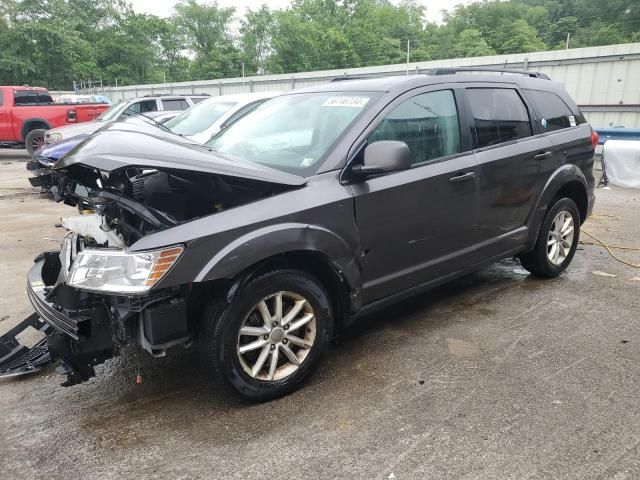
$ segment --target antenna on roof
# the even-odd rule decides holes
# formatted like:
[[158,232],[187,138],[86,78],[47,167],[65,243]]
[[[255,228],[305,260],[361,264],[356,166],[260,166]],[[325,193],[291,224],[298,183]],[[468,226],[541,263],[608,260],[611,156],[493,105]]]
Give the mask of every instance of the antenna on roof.
[[500,74],[502,75],[504,74],[504,70],[506,70],[507,65],[508,61],[508,57],[506,57],[505,60],[505,62],[503,66],[503,72]]

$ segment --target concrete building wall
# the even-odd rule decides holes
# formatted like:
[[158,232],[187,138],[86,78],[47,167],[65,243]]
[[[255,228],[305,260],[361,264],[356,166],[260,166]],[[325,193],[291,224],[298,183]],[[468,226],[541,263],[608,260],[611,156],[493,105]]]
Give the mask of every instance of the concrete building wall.
[[619,126],[640,128],[640,43],[626,44],[532,53],[442,60],[404,64],[274,75],[174,83],[117,87],[104,87],[104,94],[117,101],[155,93],[207,93],[214,96],[254,91],[283,91],[320,84],[342,75],[357,76],[376,76],[419,73],[429,69],[441,67],[471,66],[527,69],[548,74],[552,79],[562,82],[594,126]]

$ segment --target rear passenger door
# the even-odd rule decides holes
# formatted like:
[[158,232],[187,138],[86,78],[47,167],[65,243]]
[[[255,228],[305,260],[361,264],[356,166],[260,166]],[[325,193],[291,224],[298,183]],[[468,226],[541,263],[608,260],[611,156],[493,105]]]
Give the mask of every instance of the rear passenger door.
[[566,99],[572,104],[571,108],[560,95],[554,92],[529,89],[525,89],[524,93],[531,103],[536,114],[535,127],[539,133],[548,136],[554,147],[553,153],[556,166],[566,163],[573,163],[583,170],[588,182],[592,182],[594,178],[591,174],[593,161],[593,148],[589,134],[585,132],[585,128],[579,125],[586,123],[584,118],[579,111],[576,105],[572,103],[570,98]]
[[382,111],[382,118],[365,133],[367,145],[384,140],[403,141],[410,147],[413,168],[370,178],[352,185],[355,196],[355,216],[362,249],[363,291],[364,302],[368,303],[442,278],[463,269],[473,253],[471,234],[474,230],[476,198],[476,165],[463,119],[458,113],[455,88],[438,90],[409,92]]
[[546,178],[553,169],[553,147],[549,139],[543,135],[535,135],[530,113],[531,109],[518,88],[511,84],[500,86],[490,85],[466,88],[466,96],[473,121],[472,134],[476,147],[474,151],[480,170],[478,189],[478,227],[473,234],[477,249],[477,261],[481,262],[491,257],[503,255],[522,246],[527,240],[527,223]]

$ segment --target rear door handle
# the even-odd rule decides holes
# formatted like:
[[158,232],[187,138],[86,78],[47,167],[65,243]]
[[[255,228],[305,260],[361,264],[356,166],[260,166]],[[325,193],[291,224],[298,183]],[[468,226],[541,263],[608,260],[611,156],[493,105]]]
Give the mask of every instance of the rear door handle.
[[449,179],[450,184],[451,183],[458,183],[466,181],[473,180],[475,177],[475,172],[471,171],[473,172],[461,173],[460,173]]
[[535,155],[534,158],[536,160],[542,160],[546,159],[551,158],[552,154],[552,152],[551,151],[547,151]]

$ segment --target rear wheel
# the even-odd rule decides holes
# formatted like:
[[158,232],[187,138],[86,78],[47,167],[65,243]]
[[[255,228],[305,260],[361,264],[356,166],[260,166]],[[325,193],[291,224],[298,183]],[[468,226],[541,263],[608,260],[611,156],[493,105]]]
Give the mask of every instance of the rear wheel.
[[44,145],[46,129],[34,129],[27,134],[25,138],[25,147],[29,155],[33,156],[34,152]]
[[548,278],[556,277],[566,269],[571,262],[578,244],[580,225],[580,217],[578,209],[574,201],[568,198],[562,198],[557,201],[548,211],[541,226],[536,244],[532,251],[519,257],[523,267],[535,275]]
[[249,282],[236,296],[230,304],[215,302],[206,314],[201,347],[204,358],[211,367],[217,379],[244,397],[258,401],[265,401],[285,395],[299,388],[316,366],[329,343],[332,323],[330,300],[322,285],[312,277],[302,272],[291,270],[281,270],[267,273]]

